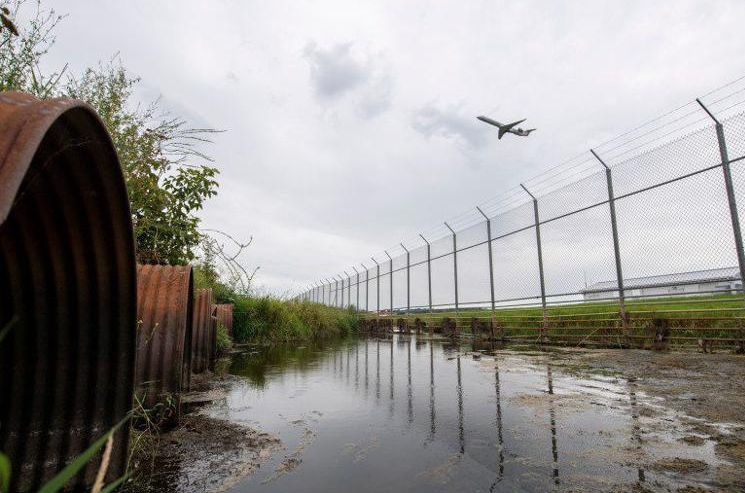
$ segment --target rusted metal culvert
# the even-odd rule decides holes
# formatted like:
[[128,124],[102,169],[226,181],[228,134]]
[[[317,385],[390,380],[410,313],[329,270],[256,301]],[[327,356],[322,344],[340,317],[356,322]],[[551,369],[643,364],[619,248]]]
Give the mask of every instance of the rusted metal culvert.
[[[0,329],[9,328],[0,345],[0,449],[10,457],[13,469],[11,491],[34,491],[116,424],[131,410],[135,354],[136,277],[133,233],[125,183],[114,147],[101,121],[87,104],[66,98],[41,101],[22,93],[0,93]],[[123,475],[127,456],[127,427],[117,432],[108,474],[109,480]],[[80,487],[92,483],[99,463],[95,460],[71,482]]]
[[215,310],[217,321],[218,326],[220,325],[224,326],[227,330],[228,334],[232,335],[233,323],[233,304],[215,304]]
[[193,303],[193,276],[191,266],[147,265],[137,265],[137,354],[135,376],[135,383],[139,401],[148,409],[153,409],[158,403],[164,406],[161,418],[177,417],[178,405],[177,393],[190,388]]
[[201,373],[211,369],[216,349],[215,319],[213,315],[212,289],[197,289],[194,294],[193,326],[192,335],[192,371],[195,373]]

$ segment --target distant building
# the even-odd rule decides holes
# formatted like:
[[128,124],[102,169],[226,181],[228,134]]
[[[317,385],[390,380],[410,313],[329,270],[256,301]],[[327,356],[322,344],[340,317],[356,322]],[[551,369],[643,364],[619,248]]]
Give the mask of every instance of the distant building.
[[[734,293],[743,289],[738,266],[723,268],[635,278],[624,278],[624,290],[627,297],[654,297],[676,295],[696,295],[722,293]],[[604,281],[595,283],[580,291],[585,300],[594,300],[618,297],[617,281]]]

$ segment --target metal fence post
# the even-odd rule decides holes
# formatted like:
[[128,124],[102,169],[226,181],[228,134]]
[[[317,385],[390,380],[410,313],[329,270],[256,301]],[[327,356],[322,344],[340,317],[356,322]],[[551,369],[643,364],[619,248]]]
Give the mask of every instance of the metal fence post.
[[619,295],[619,305],[623,335],[625,344],[629,346],[630,340],[629,335],[628,317],[625,305],[625,294],[620,251],[619,237],[618,233],[614,191],[613,189],[612,170],[592,148],[590,151],[593,155],[603,166],[605,170],[611,222],[613,239],[615,264],[617,277],[617,284]]
[[444,222],[445,226],[450,230],[452,234],[453,244],[453,250],[454,272],[454,283],[455,305],[455,312],[457,318],[459,308],[458,289],[458,284],[457,251],[457,239],[456,232],[449,226],[447,222]]
[[321,283],[321,296],[322,304],[326,305],[325,290],[325,283]]
[[335,277],[334,279],[334,286],[335,284],[334,293],[334,307],[338,307],[339,303],[339,298],[338,281]]
[[341,282],[340,295],[340,303],[339,308],[344,308],[344,281],[343,277],[339,274],[338,276]]
[[[743,248],[743,244],[735,193],[731,172],[731,164],[729,158],[722,124],[697,97],[697,101],[715,123],[716,131],[721,159],[730,214],[740,274],[741,285],[745,288],[745,253]],[[745,289],[742,289],[743,294],[745,297]]]
[[359,308],[359,295],[360,283],[359,272],[354,266],[352,267],[356,274],[356,309],[359,314],[360,309]]
[[345,270],[344,272],[347,276],[347,306],[351,305],[351,278],[348,273]]
[[492,331],[494,330],[495,322],[495,302],[494,279],[493,265],[492,242],[491,224],[490,219],[483,211],[480,207],[476,206],[477,211],[486,219],[487,233],[488,259],[490,284],[490,296],[492,319]]
[[410,311],[410,253],[408,249],[400,242],[401,247],[405,250],[406,254],[406,274],[407,296],[407,315]]
[[392,258],[387,251],[384,251],[389,260],[390,265],[389,270],[389,288],[390,286],[389,297],[390,304],[389,306],[391,316],[393,313],[393,263]]
[[546,300],[544,274],[542,252],[540,229],[540,222],[538,204],[536,197],[522,184],[519,184],[523,189],[532,199],[534,208],[534,215],[536,234],[539,273],[541,296],[541,300],[543,315],[543,325],[541,331],[541,338],[545,342],[548,338],[548,326]]
[[377,272],[376,273],[376,291],[377,315],[379,318],[380,312],[380,265],[375,259],[371,257],[371,259],[376,265]]
[[366,297],[365,302],[366,300],[366,306],[365,311],[368,312],[369,310],[369,271],[366,266],[363,265],[365,264],[361,264],[364,269],[365,269],[366,277],[365,281],[366,283]]
[[330,279],[326,279],[327,282],[329,287],[328,292],[328,302],[327,306],[331,307],[335,305],[334,304],[332,301],[332,291],[331,284],[332,284]]
[[432,312],[432,294],[431,271],[431,245],[427,239],[421,234],[418,234],[426,244],[427,248],[427,260],[428,282],[428,297],[429,309],[430,315]]

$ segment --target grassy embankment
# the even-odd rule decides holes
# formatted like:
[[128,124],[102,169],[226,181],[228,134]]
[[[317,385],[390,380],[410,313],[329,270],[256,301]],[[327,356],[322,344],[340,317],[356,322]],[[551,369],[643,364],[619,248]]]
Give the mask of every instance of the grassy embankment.
[[[743,335],[742,329],[745,315],[745,302],[742,295],[723,294],[691,297],[672,297],[641,300],[627,300],[626,307],[632,335],[640,338],[648,336],[650,328],[661,321],[669,326],[675,338],[727,338],[741,339]],[[616,333],[621,326],[618,302],[584,302],[580,303],[549,306],[547,310],[549,333],[555,335],[563,335],[579,338],[592,334],[598,336],[612,332]],[[495,319],[508,336],[521,337],[535,336],[543,323],[543,313],[540,306],[496,308]],[[471,316],[488,320],[491,316],[491,310],[467,308],[458,311],[444,311],[429,313],[412,313],[405,316],[411,320],[417,317],[437,323],[444,317],[456,318],[461,331],[469,332]]]
[[195,269],[195,288],[212,288],[214,303],[230,303],[234,304],[232,341],[224,328],[218,327],[218,346],[224,349],[233,343],[254,342],[278,342],[303,341],[347,335],[357,330],[359,318],[355,310],[334,308],[307,301],[282,300],[268,295],[243,295],[224,283],[205,275],[204,270],[198,265]]

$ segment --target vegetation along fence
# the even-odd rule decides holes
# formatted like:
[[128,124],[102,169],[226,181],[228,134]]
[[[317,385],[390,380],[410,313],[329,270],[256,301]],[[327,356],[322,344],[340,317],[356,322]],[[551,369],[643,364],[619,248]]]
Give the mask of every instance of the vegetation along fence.
[[298,297],[333,306],[351,306],[377,318],[396,315],[437,323],[447,315],[463,331],[470,331],[474,317],[489,324],[489,332],[503,338],[579,344],[594,343],[625,346],[697,344],[705,349],[722,344],[744,348],[742,276],[745,262],[741,229],[745,203],[745,78],[741,78],[641,125],[570,160],[449,221],[336,276],[316,282]]

